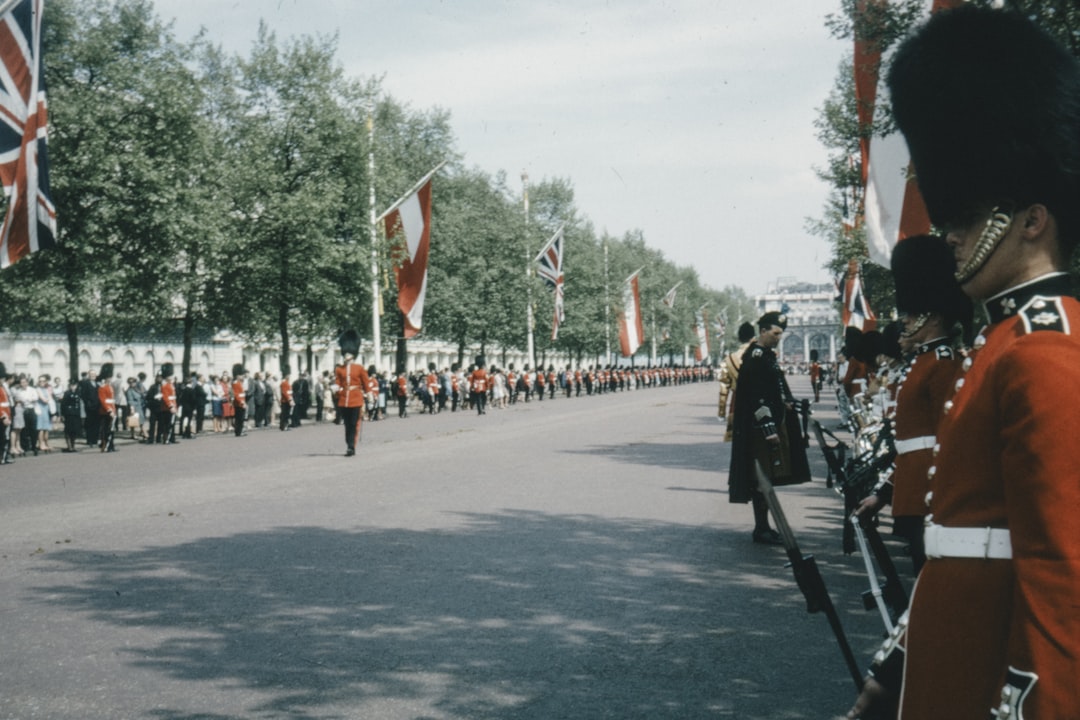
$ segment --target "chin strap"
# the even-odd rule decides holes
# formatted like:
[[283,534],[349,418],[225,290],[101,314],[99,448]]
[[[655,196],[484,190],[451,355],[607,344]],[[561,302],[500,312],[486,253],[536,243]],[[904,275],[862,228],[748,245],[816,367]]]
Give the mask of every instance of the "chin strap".
[[1004,211],[996,206],[992,211],[969,259],[955,274],[957,282],[963,284],[973,278],[982,267],[996,248],[1011,226],[1013,219],[1012,213]]

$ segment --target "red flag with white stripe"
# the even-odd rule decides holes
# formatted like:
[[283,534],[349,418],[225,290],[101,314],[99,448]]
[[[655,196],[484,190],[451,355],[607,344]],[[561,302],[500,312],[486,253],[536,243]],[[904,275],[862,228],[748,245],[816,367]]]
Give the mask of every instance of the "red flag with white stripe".
[[427,268],[430,242],[431,194],[431,179],[429,178],[420,188],[402,201],[399,206],[384,217],[387,240],[397,239],[403,243],[406,254],[400,265],[394,269],[398,288],[398,306],[404,315],[405,323],[404,337],[411,338],[418,334],[422,327],[422,316],[427,286]]
[[[908,237],[929,233],[931,225],[926,207],[911,171],[910,156],[905,140],[898,131],[885,136],[874,136],[869,142],[868,158],[864,158],[865,214],[868,253],[872,262],[889,268],[892,250],[898,242]],[[965,0],[926,0],[926,14],[963,5]],[[887,87],[881,82],[876,94],[884,100],[888,98]]]
[[46,141],[47,111],[41,45],[42,0],[20,0],[3,5],[6,10],[0,18],[0,176],[8,204],[0,235],[0,267],[8,267],[29,253],[56,246],[56,211],[49,194]]
[[708,319],[703,307],[695,316],[695,332],[699,341],[695,347],[695,358],[697,362],[701,362],[710,356],[711,352],[708,329]]
[[623,357],[630,357],[634,355],[642,343],[644,334],[643,321],[640,305],[640,297],[638,283],[639,270],[626,280],[623,287],[623,311],[619,318],[620,329],[619,334],[621,352]]

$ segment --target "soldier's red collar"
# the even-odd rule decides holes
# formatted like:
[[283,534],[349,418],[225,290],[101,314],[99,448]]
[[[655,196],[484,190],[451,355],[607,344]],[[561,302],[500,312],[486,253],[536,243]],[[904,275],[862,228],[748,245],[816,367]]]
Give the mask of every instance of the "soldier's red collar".
[[1035,295],[1050,296],[1072,295],[1071,279],[1067,273],[1062,272],[1046,275],[1010,289],[987,300],[984,304],[988,316],[992,324],[1015,316],[1018,310],[1025,306]]
[[915,351],[915,354],[918,355],[935,350],[943,345],[947,344],[948,340],[946,337],[938,337],[920,345]]

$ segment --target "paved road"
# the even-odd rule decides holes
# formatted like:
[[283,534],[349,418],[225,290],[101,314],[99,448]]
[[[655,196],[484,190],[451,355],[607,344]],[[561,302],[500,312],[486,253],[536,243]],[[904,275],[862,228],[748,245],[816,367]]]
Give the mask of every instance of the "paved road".
[[[846,708],[854,693],[824,617],[807,615],[781,549],[750,544],[751,510],[726,502],[727,453],[715,415],[715,384],[697,384],[593,398],[536,402],[481,416],[465,412],[366,424],[358,457],[345,459],[341,429],[331,424],[198,439],[173,446],[122,445],[117,454],[50,455],[0,468],[0,718],[183,720],[348,718],[448,720],[591,718],[833,718]],[[839,553],[840,500],[824,483],[820,453],[812,447],[819,481],[780,492],[805,551],[815,552],[860,659],[870,655],[880,636],[880,621],[861,607],[860,559]]]

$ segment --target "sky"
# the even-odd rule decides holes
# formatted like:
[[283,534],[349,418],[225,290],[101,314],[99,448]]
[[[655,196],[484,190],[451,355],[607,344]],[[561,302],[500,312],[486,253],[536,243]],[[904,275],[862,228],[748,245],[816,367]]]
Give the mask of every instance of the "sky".
[[734,284],[752,295],[764,292],[780,278],[826,283],[829,244],[806,231],[807,219],[822,216],[829,188],[814,173],[827,159],[813,126],[850,44],[830,36],[824,25],[825,15],[839,11],[839,0],[570,0],[153,0],[159,16],[185,41],[204,26],[210,40],[232,53],[248,55],[261,19],[281,42],[300,35],[338,35],[338,59],[347,74],[357,78],[382,77],[383,92],[419,111],[437,106],[447,110],[464,164],[493,174],[503,169],[514,186],[524,171],[532,184],[547,178],[565,178],[573,185],[578,213],[614,237],[640,229],[647,244],[678,265],[695,267],[702,283],[718,290]]

